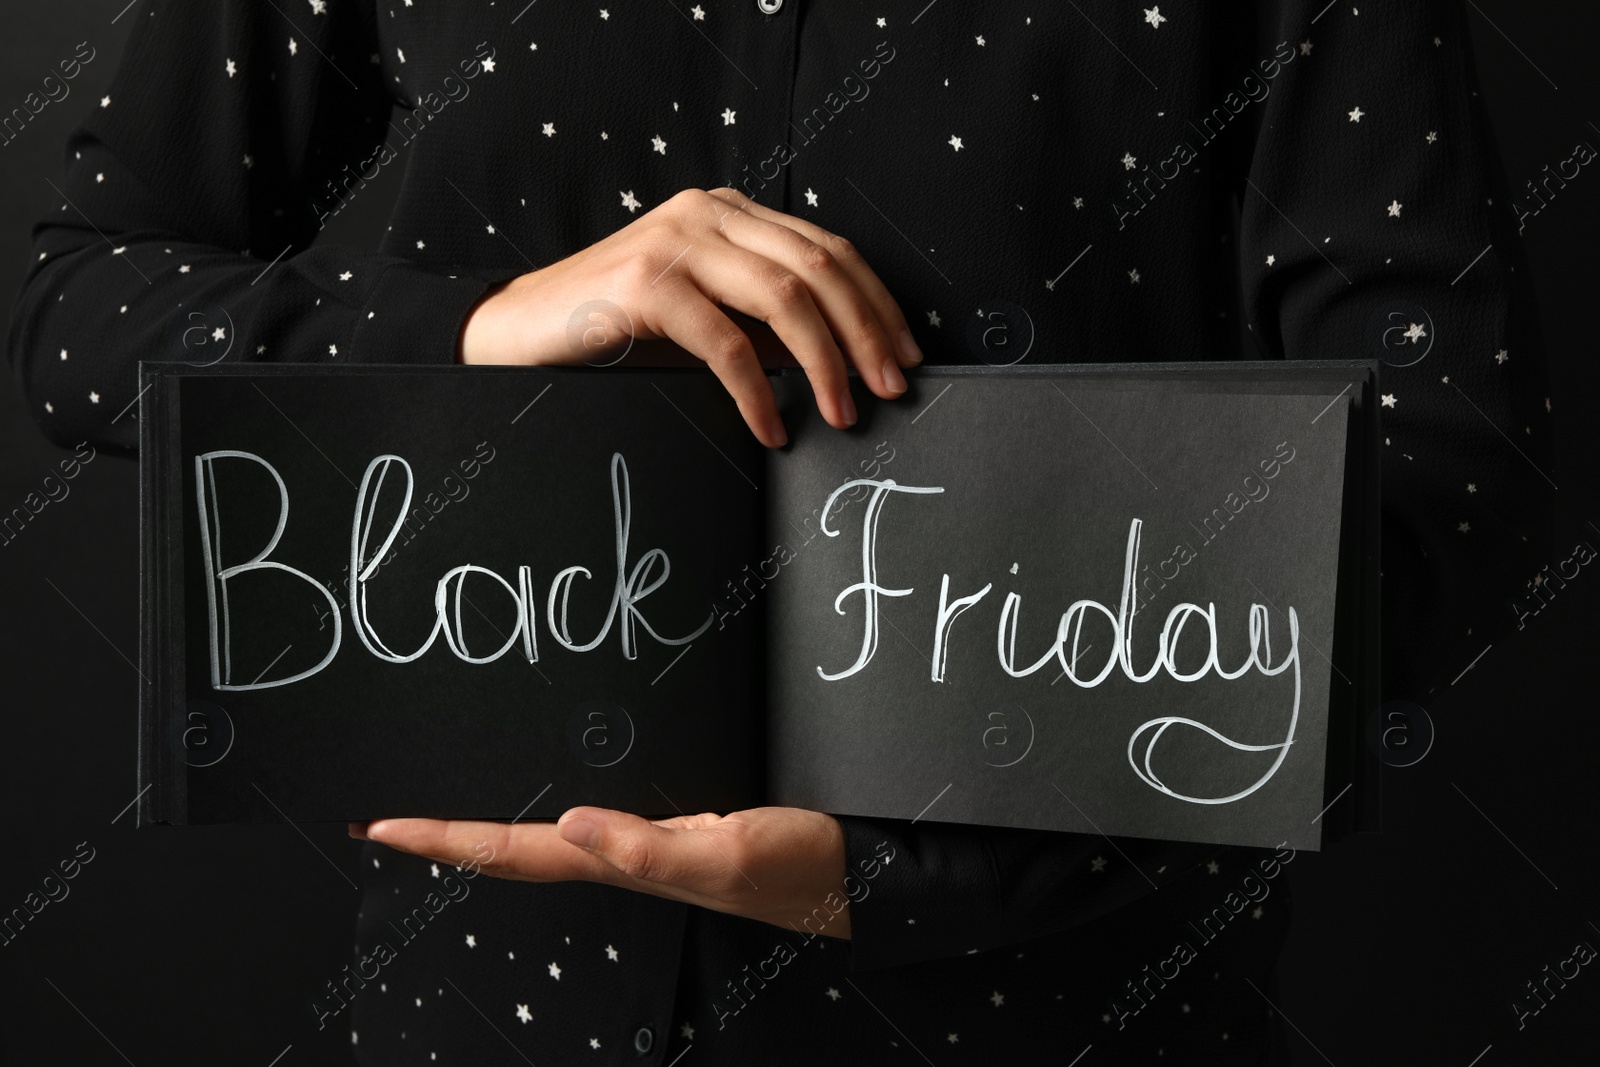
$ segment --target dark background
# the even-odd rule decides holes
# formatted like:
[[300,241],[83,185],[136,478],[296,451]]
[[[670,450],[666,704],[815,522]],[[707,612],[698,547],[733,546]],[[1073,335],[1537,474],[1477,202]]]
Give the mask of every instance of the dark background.
[[[8,841],[0,868],[0,913],[8,913],[76,851],[94,858],[0,955],[0,1062],[92,1064],[199,1062],[296,1065],[349,1062],[343,1026],[317,1033],[309,1001],[348,961],[358,895],[350,880],[358,854],[340,826],[133,829],[133,801],[137,631],[136,481],[134,464],[102,455],[82,469],[65,500],[51,504],[0,552],[4,740],[0,747]],[[1278,1007],[1291,1022],[1294,1063],[1544,1064],[1594,1062],[1600,967],[1586,967],[1519,1028],[1510,1001],[1583,941],[1600,948],[1592,784],[1600,738],[1592,678],[1600,603],[1600,566],[1591,563],[1538,613],[1425,703],[1435,737],[1421,762],[1385,771],[1384,832],[1299,858],[1287,869],[1296,896],[1293,930],[1280,968]],[[1468,6],[1483,93],[1513,190],[1570,155],[1578,140],[1600,147],[1594,43],[1600,36],[1600,5],[1481,0]],[[26,267],[28,226],[53,205],[66,133],[106,90],[138,6],[122,0],[52,0],[47,4],[7,3],[0,40],[0,105],[8,112],[85,39],[98,51],[63,102],[49,104],[0,156],[0,306],[8,307]],[[1594,319],[1600,176],[1584,168],[1523,233],[1553,366],[1561,545],[1600,541],[1594,460],[1600,440]],[[10,379],[0,383],[0,507],[18,505],[67,454],[44,442]],[[381,233],[395,177],[339,214],[321,239],[370,247]],[[1477,594],[1506,605],[1521,590],[1481,588]]]

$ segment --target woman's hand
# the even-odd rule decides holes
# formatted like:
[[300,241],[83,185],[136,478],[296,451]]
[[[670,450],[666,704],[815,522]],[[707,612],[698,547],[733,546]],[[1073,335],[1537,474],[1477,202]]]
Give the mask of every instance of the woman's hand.
[[453,865],[463,864],[486,841],[492,858],[478,863],[484,872],[509,879],[541,882],[573,880],[600,882],[802,931],[849,939],[850,919],[845,888],[845,853],[842,827],[833,816],[796,808],[766,807],[731,813],[682,816],[653,822],[620,811],[579,806],[564,813],[557,823],[512,823],[396,818],[350,825],[350,834]]
[[[855,423],[857,414],[847,386],[846,359],[874,394],[890,400],[907,389],[901,370],[922,360],[901,311],[881,281],[847,240],[804,220],[758,205],[732,188],[685,190],[602,240],[561,261],[512,280],[485,297],[470,314],[460,336],[461,363],[551,364],[593,362],[606,351],[636,340],[668,339],[707,363],[725,385],[751,429],[764,444],[779,448],[787,438],[752,340],[722,310],[719,304],[768,323],[806,372],[825,420],[839,429]],[[607,310],[579,311],[591,303]]]

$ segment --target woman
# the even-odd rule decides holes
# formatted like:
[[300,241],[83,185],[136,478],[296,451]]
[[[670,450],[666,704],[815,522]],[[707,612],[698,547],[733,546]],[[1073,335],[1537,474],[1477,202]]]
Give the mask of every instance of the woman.
[[[436,0],[225,1],[205,5],[143,4],[122,72],[70,143],[63,203],[42,223],[8,347],[38,421],[52,440],[132,450],[138,358],[190,359],[196,310],[230,359],[301,362],[608,363],[633,340],[668,339],[719,376],[763,444],[785,441],[756,354],[780,346],[804,366],[832,426],[854,422],[845,372],[892,400],[917,363],[1011,362],[1030,322],[1029,362],[1384,357],[1385,630],[1385,697],[1419,699],[1481,647],[1486,604],[1459,579],[1532,573],[1525,536],[1541,510],[1520,449],[1536,461],[1548,433],[1543,369],[1485,125],[1476,103],[1465,17],[1452,2],[1367,10],[1291,0],[1225,5],[935,3],[883,10],[828,0],[583,7],[519,2],[447,7]],[[1270,969],[1287,925],[1286,854],[844,817],[780,808],[659,824],[585,808],[552,827],[381,821],[364,832],[413,856],[368,844],[357,962],[431,889],[455,878],[452,904],[374,976],[312,994],[315,1027],[345,1026],[365,1063],[660,1062],[920,1062],[989,1057],[1200,1062],[1263,1064],[1282,1052]],[[313,244],[319,228],[379,182],[401,187],[380,251]],[[1253,871],[1272,893],[1216,939],[1175,952],[1179,931]],[[790,926],[844,876],[869,866],[875,878],[820,937]],[[763,891],[714,877],[731,849]]]

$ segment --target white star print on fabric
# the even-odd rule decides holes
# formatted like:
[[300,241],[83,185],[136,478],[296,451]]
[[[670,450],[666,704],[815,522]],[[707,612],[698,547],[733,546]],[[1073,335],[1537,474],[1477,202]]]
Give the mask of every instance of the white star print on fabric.
[[1469,522],[1463,521],[1457,527],[1458,531],[1462,533],[1470,532],[1471,528]]
[[296,39],[290,36],[288,43],[288,49],[292,57],[293,56],[298,54],[298,43]]
[[1381,398],[1381,406],[1388,408],[1395,408],[1397,399],[1396,394],[1384,394]]
[[589,1041],[591,1049],[597,1050],[601,1047],[601,1043],[598,1038],[591,1037]]
[[60,360],[67,360],[69,354],[67,348],[62,348],[59,353]]
[[109,108],[111,104],[112,100],[111,96],[107,95],[101,98],[100,105],[101,108]]
[[1392,200],[1391,203],[1387,208],[1387,213],[1389,217],[1400,217],[1402,206],[1398,200]]
[[[192,214],[190,242],[173,246],[162,261],[190,268],[180,274],[180,289],[193,277],[193,259],[204,259],[209,298],[228,306],[234,323],[250,323],[244,336],[235,336],[231,324],[218,337],[215,318],[201,336],[212,338],[217,351],[231,343],[236,350],[230,357],[265,361],[268,346],[248,343],[249,332],[272,337],[273,358],[315,360],[318,348],[328,361],[381,360],[382,340],[358,327],[378,311],[420,354],[431,349],[437,362],[450,362],[454,326],[444,320],[470,307],[475,278],[445,279],[463,266],[511,274],[524,268],[522,253],[535,262],[555,261],[644,212],[645,199],[635,195],[642,184],[651,207],[682,186],[742,183],[767,151],[763,146],[788,139],[787,108],[768,114],[761,100],[782,102],[795,87],[807,90],[794,100],[802,109],[820,103],[810,90],[834,83],[832,68],[842,58],[870,54],[872,42],[884,40],[888,20],[864,5],[784,4],[780,19],[764,19],[752,3],[718,8],[718,27],[697,27],[710,19],[704,0],[689,0],[690,5],[639,5],[613,20],[607,8],[598,21],[619,21],[604,42],[585,24],[601,8],[576,6],[568,22],[543,14],[546,4],[532,7],[512,25],[529,0],[450,5],[445,0],[326,0],[307,30],[310,0],[275,0],[287,17],[271,12],[247,27],[228,27],[217,13],[234,5],[201,4],[181,21],[160,16],[142,21],[150,61],[140,74],[182,91],[185,107],[172,109],[178,116],[206,120],[205,129],[228,133],[209,141],[212,151],[196,151],[180,161],[191,194],[202,199]],[[752,177],[747,194],[799,210],[828,229],[881,224],[884,248],[897,243],[914,268],[903,271],[897,290],[909,317],[919,305],[927,317],[918,337],[934,363],[966,361],[967,327],[958,311],[950,332],[942,329],[941,315],[927,302],[949,299],[947,281],[906,248],[887,220],[910,236],[910,243],[954,277],[960,259],[987,237],[995,258],[988,264],[999,281],[992,295],[1036,293],[1036,299],[1053,301],[1061,353],[1095,350],[1102,334],[1116,336],[1120,327],[1105,329],[1105,322],[1126,323],[1131,316],[1157,345],[1170,338],[1177,312],[1196,305],[1194,272],[1164,271],[1145,287],[1141,267],[1122,267],[1130,287],[1104,286],[1126,245],[1098,235],[1102,229],[1117,229],[1107,201],[1131,178],[1141,196],[1162,186],[1140,184],[1159,168],[1133,153],[1129,138],[1153,152],[1167,137],[1158,130],[1172,123],[1185,129],[1184,115],[1204,116],[1215,103],[1204,86],[1161,72],[1170,69],[1170,49],[1205,43],[1188,41],[1189,20],[1173,20],[1152,0],[1150,9],[1139,0],[1110,15],[1113,25],[1084,8],[1126,54],[1126,61],[1071,8],[1062,8],[1072,31],[1048,30],[1041,16],[1041,37],[1027,27],[1016,35],[1014,17],[1027,23],[1023,5],[1000,11],[1001,39],[989,50],[971,21],[988,21],[988,10],[950,31],[974,39],[973,48],[915,49],[898,43],[890,80],[927,99],[925,121],[899,138],[910,143],[885,141],[883,151],[863,151],[856,141],[870,132],[858,112],[879,109],[866,100],[862,108],[839,113],[843,121],[759,193]],[[1480,127],[1469,111],[1471,91],[1458,79],[1464,56],[1441,53],[1441,63],[1390,62],[1415,57],[1415,44],[1435,34],[1431,18],[1406,14],[1414,5],[1393,5],[1363,12],[1358,37],[1348,42],[1327,39],[1317,78],[1292,75],[1274,82],[1273,114],[1284,113],[1251,132],[1264,151],[1200,160],[1205,182],[1238,183],[1249,175],[1281,211],[1275,211],[1258,197],[1252,201],[1265,224],[1231,235],[1218,251],[1246,264],[1253,259],[1268,270],[1241,272],[1244,321],[1278,324],[1255,334],[1279,354],[1286,348],[1309,357],[1330,356],[1333,346],[1307,324],[1315,320],[1316,302],[1303,294],[1329,280],[1339,280],[1322,257],[1296,254],[1277,278],[1275,248],[1261,251],[1266,241],[1301,240],[1287,217],[1300,225],[1312,245],[1337,228],[1348,254],[1336,255],[1329,241],[1321,249],[1354,279],[1369,265],[1385,266],[1380,286],[1397,294],[1416,281],[1414,296],[1435,316],[1429,324],[1395,317],[1390,340],[1441,343],[1431,322],[1442,322],[1436,299],[1423,292],[1442,293],[1489,239],[1468,248],[1486,205],[1481,183],[1465,179],[1477,172]],[[632,895],[596,890],[597,903],[582,895],[587,889],[567,886],[560,896],[577,906],[543,908],[533,895],[548,892],[553,904],[559,896],[553,888],[520,885],[499,893],[500,884],[478,878],[473,895],[480,898],[460,909],[476,929],[489,929],[493,952],[452,918],[442,931],[409,945],[379,980],[395,987],[396,997],[373,993],[369,986],[356,1002],[343,1008],[334,1029],[349,1033],[359,1016],[364,1063],[430,1062],[429,1049],[437,1049],[435,1063],[462,1063],[465,1046],[457,1047],[446,1034],[480,1033],[487,1045],[501,1041],[468,1002],[480,1005],[500,1030],[514,1030],[516,1043],[537,1064],[583,1059],[574,1050],[589,1047],[619,1061],[631,1060],[637,1027],[648,1026],[654,1033],[652,1053],[643,1058],[670,1062],[686,1045],[721,1038],[715,1012],[704,1014],[725,980],[758,958],[735,938],[721,938],[722,927],[739,925],[727,916],[696,913],[701,956],[692,970],[701,984],[677,1011],[691,1011],[708,1022],[698,1031],[686,1013],[671,1027],[669,1002],[675,976],[688,979],[676,971],[669,929],[666,941],[646,922],[654,901],[644,901],[637,909]],[[132,98],[122,97],[119,115],[97,108],[92,97],[87,111],[116,138],[89,138],[78,162],[68,155],[64,190],[105,228],[106,243],[59,199],[45,205],[58,239],[34,247],[32,255],[47,251],[28,318],[41,325],[32,334],[28,374],[36,379],[27,409],[54,433],[78,439],[137,438],[131,407],[115,424],[110,421],[138,389],[126,362],[115,355],[135,342],[158,341],[169,331],[158,308],[155,315],[136,271],[123,269],[139,265],[159,289],[164,282],[152,267],[162,249],[160,227],[131,228],[125,222],[139,222],[149,196],[125,177],[144,171],[119,153],[130,147],[161,147],[182,136],[173,116],[156,109],[134,116]],[[890,876],[898,883],[876,914],[885,958],[902,952],[940,957],[927,965],[959,967],[966,976],[957,997],[947,1005],[932,997],[920,1018],[913,1001],[879,1002],[895,1022],[925,1050],[943,1031],[975,1058],[1024,1062],[1071,1059],[1084,1045],[1066,1049],[1063,1043],[1050,1050],[1056,1056],[1007,1056],[1033,1041],[1062,1038],[1032,1011],[1032,997],[1060,1005],[1083,991],[1063,978],[1060,984],[1039,986],[1022,965],[1047,967],[1044,952],[1019,944],[1029,958],[1015,961],[1011,951],[981,953],[969,959],[960,920],[953,924],[915,916],[924,903],[937,899],[938,881],[914,850],[901,849]],[[304,216],[309,183],[288,183],[271,176],[333,173],[348,162],[355,171],[366,148],[381,136],[387,122],[378,108],[365,109],[362,97],[386,105],[390,95],[414,104],[470,54],[472,41],[507,45],[508,79],[483,78],[490,90],[428,125],[430,137],[418,139],[403,151],[418,164],[412,170],[432,177],[400,198],[388,221],[390,248],[403,254],[408,241],[414,246],[406,286],[368,290],[386,262],[368,249],[342,248],[336,260],[296,246],[250,290],[249,284],[284,247],[284,241],[272,242],[275,227]],[[1038,138],[1075,128],[1074,102],[1095,97],[1096,64],[1111,64],[1129,85],[1144,85],[1128,62],[1160,82],[1160,93],[1154,105],[1138,92],[1112,93],[1100,117],[1106,130],[1123,130],[1125,154],[1118,158],[1112,139],[1090,139],[1085,150],[1055,158],[1041,197],[1024,194],[1018,213],[1054,218],[1061,232],[1034,241],[1036,226],[1005,227],[1010,217],[1001,208],[1000,227],[976,225],[960,210],[946,216],[938,252],[927,248],[934,238],[920,219],[901,220],[904,207],[888,192],[909,175],[922,202],[960,204],[977,167],[1002,176],[1037,159]],[[839,947],[832,939],[820,939],[783,968],[797,976],[761,988],[767,1008],[739,1014],[737,1042],[793,1041],[792,1057],[806,1062],[851,1062],[863,1054],[844,1051],[870,1025],[865,1048],[882,1039],[920,1063],[900,1035],[883,1026],[868,1004],[844,1006]],[[1431,402],[1411,388],[1406,415],[1389,414],[1386,429],[1420,452],[1405,472],[1416,476],[1415,486],[1453,484],[1469,501],[1472,514],[1501,515],[1507,469],[1520,461],[1490,426],[1450,394]],[[1501,346],[1524,343],[1495,300],[1483,300],[1481,314],[1451,320],[1462,337],[1462,351],[1488,353],[1489,364],[1463,363],[1450,377],[1509,435],[1516,424],[1551,418],[1538,413],[1543,391],[1524,386],[1523,373],[1536,365],[1537,351],[1521,349],[1514,369]],[[375,869],[368,860],[359,943],[367,951],[378,940],[394,938],[388,919],[398,921],[442,879],[449,886],[457,876],[448,862],[390,860]],[[1192,979],[1194,1020],[1206,1020],[1199,1050],[1168,1036],[1167,1023],[1190,1023],[1188,1016],[1157,1005],[1154,1012],[1141,1012],[1133,1038],[1154,1053],[1161,1045],[1174,1050],[1162,1063],[1200,1057],[1224,1030],[1239,1031],[1234,1046],[1257,1042],[1233,1013],[1217,1021],[1225,997],[1214,988]],[[1450,514],[1436,493],[1417,493],[1414,499],[1385,499],[1415,521],[1408,524],[1428,539],[1430,566],[1442,569],[1475,543],[1510,551],[1498,521],[1456,532],[1468,516]],[[1161,241],[1160,231],[1216,249],[1218,220],[1174,202],[1128,224]],[[1112,879],[1107,856],[1089,857],[1107,926],[1116,924],[1115,910],[1134,890],[1149,888],[1131,870]],[[1470,422],[1496,447],[1446,452],[1454,458],[1430,468],[1427,441],[1454,443],[1447,432],[1446,408]],[[952,167],[927,167],[943,157],[936,144],[930,143],[941,126],[959,125],[979,135],[974,154]],[[515,234],[486,229],[486,235],[510,237],[511,241],[476,242],[457,227],[448,235],[436,220],[482,218],[485,223],[519,205]],[[459,195],[437,177],[486,152],[495,160],[469,187],[461,184],[487,218],[461,202]],[[271,129],[251,124],[261,99],[276,100],[285,128],[316,131],[318,137],[271,137]],[[1368,133],[1340,136],[1339,115],[1354,112],[1347,122],[1364,122],[1364,105],[1339,109],[1349,98],[1378,100],[1382,118]],[[804,48],[790,54],[791,36],[755,32],[755,24],[781,30],[797,13],[810,27],[804,42],[833,41],[840,49]],[[701,58],[663,65],[642,62],[617,65],[617,55],[652,56],[679,38]],[[1482,261],[1448,291],[1452,299],[1482,297],[1491,293],[1491,273]],[[538,71],[517,66],[519,26],[541,32],[546,20],[564,28],[544,46],[522,37],[523,47],[539,61]],[[851,177],[860,188],[841,194],[824,214],[813,183]],[[1327,32],[1347,32],[1346,14],[1329,9],[1313,26],[1303,18],[1283,35],[1328,25]],[[1168,869],[1198,877],[1206,852],[1174,851]],[[214,223],[248,202],[249,239]],[[1082,881],[1081,855],[1049,865],[1051,879]],[[618,201],[631,219],[621,220],[611,213],[603,185],[615,181],[633,183]],[[569,957],[569,966],[547,961],[550,980],[563,988],[542,987],[537,957],[555,948]],[[419,992],[448,973],[461,989],[431,1002]],[[760,91],[703,41],[692,40],[704,29],[760,86]],[[916,425],[951,417],[960,401],[957,389]],[[996,117],[1027,103],[1024,131],[994,125]],[[1379,196],[1386,185],[1400,211],[1385,218],[1363,196]],[[498,74],[497,59],[485,47],[464,68]],[[944,5],[934,5],[913,26],[896,25],[914,36],[940,18]],[[1003,1033],[979,1023],[1001,1007],[1016,1026]],[[1351,144],[1378,138],[1389,146],[1398,137],[1400,152],[1351,150]],[[1427,189],[1425,210],[1398,201],[1398,190]],[[1315,53],[1310,37],[1283,45],[1298,62]],[[326,292],[328,280],[338,280],[363,298],[340,301]],[[1259,1027],[1267,1007],[1246,989],[1244,1007]],[[781,1035],[759,1033],[769,1020],[804,1020]],[[1072,312],[1092,292],[1105,315],[1081,316]],[[1208,290],[1202,294],[1201,317],[1211,317],[1225,304]],[[1051,896],[1050,912],[1067,913],[1077,906],[1066,893]],[[362,336],[359,348],[340,352],[324,338]],[[806,1008],[836,1016],[831,1026],[806,1025]],[[973,921],[993,922],[990,902],[973,902]],[[513,1020],[505,1020],[504,996],[529,995],[529,1003],[513,1001]],[[1419,127],[1423,130],[1424,153],[1403,149]],[[946,133],[946,148],[965,151],[964,134]],[[220,70],[239,90],[220,89],[210,80]],[[264,249],[237,261],[238,248],[255,243]],[[1095,244],[1068,274],[1060,272],[1090,243]],[[105,268],[101,256],[126,257],[127,264]],[[1432,152],[1447,129],[1453,140],[1448,149]],[[423,81],[394,78],[401,64]],[[521,418],[514,431],[546,408],[544,402]],[[125,18],[147,15],[151,5],[135,5]],[[870,935],[868,913],[861,916],[862,946]],[[618,147],[609,146],[609,125],[619,125]],[[461,967],[460,947],[468,947],[473,967]],[[1157,32],[1169,21],[1183,22],[1171,35]],[[288,64],[279,42],[296,41]],[[1391,567],[1385,584],[1408,581]],[[405,1008],[406,990],[417,994],[417,1008]],[[614,941],[629,944],[627,968]],[[1105,1052],[1097,1047],[1082,1058],[1081,1067]],[[407,236],[420,230],[435,234],[433,241]],[[1072,220],[1061,220],[1060,205],[1070,204]],[[1317,15],[1326,0],[1316,0],[1306,17]],[[1055,277],[1057,284],[1040,295],[1037,287]],[[349,72],[360,88],[348,85],[338,70]],[[1200,341],[1197,355],[1212,348],[1212,340]],[[67,396],[65,407],[53,407],[54,396]],[[974,306],[976,301],[957,297],[955,306]],[[1433,174],[1448,156],[1447,175]],[[831,1005],[823,1010],[814,998],[822,994]],[[1446,684],[1461,668],[1457,665],[1442,678]],[[109,19],[127,0],[121,0],[104,16]],[[665,116],[661,104],[673,104],[674,115]],[[1390,446],[1385,452],[1402,459],[1402,451]],[[1393,259],[1376,262],[1374,249]],[[47,359],[52,347],[59,352],[55,364]],[[1461,467],[1470,466],[1470,480],[1461,478]],[[1216,900],[1200,901],[1199,915]],[[355,14],[370,7],[376,19]],[[1168,171],[1161,177],[1178,194]],[[611,968],[598,968],[595,951]],[[1478,512],[1476,500],[1483,495],[1486,510]],[[533,999],[541,999],[541,1011],[531,1011]],[[160,132],[166,139],[140,144]],[[1188,10],[1169,0],[1167,10]],[[1486,260],[1503,251],[1499,241]],[[912,6],[908,21],[927,1]],[[678,1063],[685,1067],[696,1057],[687,1055]],[[528,401],[517,401],[507,419]],[[298,51],[307,51],[306,64],[298,61]],[[300,47],[299,32],[312,33]],[[141,315],[133,315],[132,303],[140,303]],[[301,280],[281,285],[291,273]],[[278,37],[287,21],[292,33]],[[1122,162],[1124,175],[1115,175],[1115,165]],[[558,220],[546,226],[534,218]]]
[[977,35],[975,39],[977,45],[981,47],[986,46],[985,38],[981,35]]
[[1208,873],[1214,875],[1218,873],[1220,869],[1219,864],[1214,860],[1210,860],[1206,865]]

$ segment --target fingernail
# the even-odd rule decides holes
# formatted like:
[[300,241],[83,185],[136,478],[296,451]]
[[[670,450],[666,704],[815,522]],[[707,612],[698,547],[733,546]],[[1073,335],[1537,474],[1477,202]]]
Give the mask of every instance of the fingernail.
[[368,824],[365,832],[367,840],[380,841],[386,835],[387,827],[387,822],[380,820]]
[[768,424],[768,436],[774,443],[774,447],[782,447],[788,443],[787,433],[780,416],[773,415]]
[[908,328],[902,328],[899,337],[899,347],[906,359],[913,364],[919,364],[924,358],[911,333]]
[[557,830],[565,841],[586,849],[593,849],[598,845],[599,829],[592,821],[579,817],[561,821]]
[[839,402],[842,416],[847,426],[852,426],[858,421],[858,412],[849,387],[847,385],[841,394]]
[[348,824],[347,831],[349,836],[354,839],[361,840],[368,840],[369,836],[366,831],[364,823],[352,822]]
[[885,386],[892,392],[896,394],[903,393],[907,388],[907,383],[902,373],[893,360],[888,360],[884,365],[882,374]]

